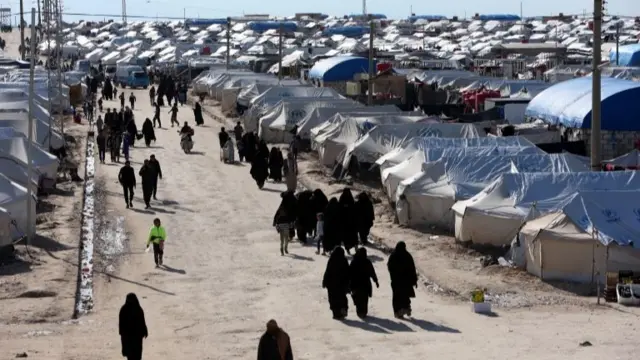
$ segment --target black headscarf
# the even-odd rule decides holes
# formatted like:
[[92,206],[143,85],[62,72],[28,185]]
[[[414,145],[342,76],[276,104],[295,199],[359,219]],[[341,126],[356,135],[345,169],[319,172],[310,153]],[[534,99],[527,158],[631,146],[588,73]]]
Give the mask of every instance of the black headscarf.
[[358,228],[371,228],[373,225],[375,217],[373,205],[367,193],[363,192],[358,194],[357,199],[355,205],[355,212],[358,218]]
[[119,314],[119,333],[121,337],[130,338],[144,338],[148,336],[148,333],[143,309],[141,307],[137,297],[134,293],[129,293],[126,298],[125,304],[122,307]]
[[322,191],[321,189],[317,189],[313,191],[312,202],[313,202],[314,210],[317,213],[324,213],[329,201],[326,196]]
[[356,203],[350,189],[349,188],[345,188],[340,196],[339,201],[342,206],[352,206]]

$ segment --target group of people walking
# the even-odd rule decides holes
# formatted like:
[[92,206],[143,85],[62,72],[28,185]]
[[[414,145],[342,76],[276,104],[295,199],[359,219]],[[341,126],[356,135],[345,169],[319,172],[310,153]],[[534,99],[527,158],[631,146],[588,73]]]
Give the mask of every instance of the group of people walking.
[[[348,314],[348,302],[347,295],[350,294],[354,303],[358,317],[365,318],[368,314],[368,306],[369,300],[372,296],[372,280],[378,288],[379,282],[372,262],[368,259],[366,248],[362,247],[357,250],[350,264],[342,247],[338,247],[333,250],[329,259],[323,278],[322,287],[327,290],[329,303],[334,319],[344,319]],[[411,315],[411,298],[416,296],[413,288],[417,287],[418,278],[413,258],[406,248],[406,244],[400,241],[389,257],[387,267],[391,278],[392,298],[392,305],[395,317],[400,318]]]
[[[159,179],[162,179],[162,170],[159,162],[155,157],[155,155],[151,155],[149,159],[145,159],[138,173],[141,178],[143,197],[146,209],[150,208],[150,204],[151,198],[157,201],[157,188]],[[133,206],[134,189],[136,188],[137,184],[135,171],[131,165],[130,161],[126,161],[124,165],[120,170],[118,176],[118,180],[122,187],[126,205],[127,208],[132,208]]]

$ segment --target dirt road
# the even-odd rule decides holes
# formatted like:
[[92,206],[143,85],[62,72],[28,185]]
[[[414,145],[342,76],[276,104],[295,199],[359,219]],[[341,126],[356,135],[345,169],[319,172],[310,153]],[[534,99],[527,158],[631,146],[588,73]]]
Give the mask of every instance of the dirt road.
[[[121,359],[116,316],[128,291],[137,293],[145,310],[150,335],[145,344],[145,359],[254,359],[259,337],[268,319],[273,318],[290,334],[296,359],[441,359],[504,358],[533,359],[567,359],[629,358],[635,346],[635,317],[608,310],[537,309],[501,312],[494,318],[471,314],[469,305],[450,302],[420,289],[414,302],[414,321],[400,322],[393,318],[386,258],[382,253],[370,251],[382,286],[374,291],[370,312],[373,317],[367,322],[357,320],[352,308],[348,320],[343,322],[332,320],[321,282],[327,258],[315,254],[315,249],[294,243],[288,256],[280,257],[278,237],[271,223],[283,186],[269,183],[260,191],[248,174],[248,165],[225,165],[220,162],[217,135],[219,124],[205,116],[206,128],[196,128],[194,154],[186,155],[180,149],[176,127],[156,131],[158,142],[150,148],[137,147],[132,150],[132,160],[136,171],[143,159],[154,153],[162,165],[164,177],[159,186],[158,201],[153,202],[151,211],[142,211],[141,187],[136,188],[135,210],[126,209],[116,178],[119,166],[109,164],[98,167],[97,177],[104,187],[102,202],[104,206],[103,232],[96,246],[101,249],[95,282],[95,308],[93,313],[76,321],[30,324],[0,325],[0,358],[7,359],[25,351],[33,359]],[[144,253],[147,232],[155,216],[164,221],[168,234],[165,262],[169,269],[154,269],[152,254]],[[138,126],[152,113],[146,92],[137,90],[138,107],[135,111]],[[180,109],[179,120],[193,123],[193,112],[187,107]],[[118,233],[119,224],[124,224],[127,234],[126,239]],[[169,125],[168,108],[164,108],[163,126]],[[579,347],[586,339],[595,346]]]

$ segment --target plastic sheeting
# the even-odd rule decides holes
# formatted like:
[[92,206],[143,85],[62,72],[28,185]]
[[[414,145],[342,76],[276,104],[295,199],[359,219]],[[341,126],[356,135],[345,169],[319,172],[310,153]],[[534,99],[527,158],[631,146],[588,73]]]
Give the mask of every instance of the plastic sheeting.
[[397,148],[401,148],[402,146],[413,138],[420,137],[470,138],[475,138],[485,136],[485,132],[481,132],[472,124],[450,123],[439,123],[429,117],[412,117],[407,119],[406,123],[390,125],[378,125],[356,142],[349,146],[345,154],[342,165],[346,169],[354,158],[359,162],[374,163],[383,155]]
[[335,82],[350,81],[354,80],[354,75],[361,73],[368,73],[369,65],[368,59],[363,57],[347,56],[338,56],[318,61],[309,71],[309,78],[321,80],[325,82]]
[[29,141],[24,134],[19,134],[20,136],[9,138],[0,138],[0,154],[5,153],[17,158],[23,162],[28,164],[28,154],[30,146],[31,148],[31,158],[33,166],[44,176],[48,179],[55,181],[57,178],[57,172],[59,164],[58,158],[44,150],[35,144],[29,144]]
[[[34,118],[35,118],[33,130],[33,138],[36,143],[46,149],[58,149],[64,146],[64,140],[62,135],[56,130],[50,129],[49,122],[49,112],[43,107],[37,104],[34,108]],[[0,128],[13,128],[17,131],[27,136],[29,119],[28,114],[28,101],[6,102],[0,102]]]
[[[382,115],[400,114],[401,110],[394,105],[385,105],[381,106],[369,106],[350,109],[330,108],[316,108],[298,123],[298,135],[305,139],[309,139],[311,135],[311,130],[325,122],[337,114],[347,115],[367,114],[384,116]],[[405,115],[421,115],[417,112],[409,112],[411,113],[401,112]]]
[[[485,136],[487,137],[467,138],[422,137],[417,137],[412,139],[401,147],[390,151],[375,161],[382,171],[388,167],[396,165],[414,155],[416,151],[429,149],[446,148],[483,147],[532,147],[537,149],[534,144],[525,138],[517,136],[506,137]],[[539,153],[543,153],[540,149]]]
[[2,173],[0,173],[0,207],[7,211],[13,220],[16,222],[18,230],[28,236],[32,236],[35,234],[36,220],[36,202],[35,195],[31,194],[35,199],[32,201],[30,210],[32,214],[30,223],[27,222],[27,212],[28,190],[24,187],[17,183],[12,181]]
[[[592,78],[588,77],[581,77],[556,84],[537,95],[529,104],[525,112],[525,116],[542,120],[547,123],[555,125],[560,125],[570,128],[591,129]],[[632,81],[613,78],[602,78],[601,83],[602,99],[601,104],[602,130],[613,131],[640,131],[640,124],[637,120],[636,114],[640,113],[640,104],[637,100],[640,96],[640,83]]]
[[610,50],[609,57],[611,63],[616,65],[616,60],[618,60],[617,66],[626,67],[640,67],[640,44],[631,44],[625,45],[619,47],[617,54],[615,46]]
[[281,143],[290,141],[292,136],[289,132],[296,124],[305,118],[307,114],[318,108],[328,108],[351,109],[365,106],[361,104],[348,99],[334,99],[330,98],[326,99],[316,98],[292,98],[282,100],[259,120],[259,129],[258,134],[260,138],[271,143]]
[[560,173],[583,171],[588,170],[588,166],[571,154],[549,155],[535,155],[497,156],[468,156],[444,157],[439,160],[423,164],[422,171],[403,181],[397,186],[396,199],[404,195],[409,205],[409,225],[436,225],[450,229],[454,229],[454,216],[450,210],[456,201],[465,200],[470,198],[477,194],[503,174],[521,172],[537,172]]
[[640,186],[640,176],[634,171],[620,171],[616,172],[584,172],[559,174],[543,173],[529,173],[505,174],[488,186],[484,190],[468,200],[457,202],[452,208],[455,213],[455,233],[458,240],[484,244],[504,245],[509,244],[511,240],[517,233],[524,222],[531,218],[531,213],[535,212],[536,216],[547,214],[562,208],[573,193],[580,191],[637,190]]

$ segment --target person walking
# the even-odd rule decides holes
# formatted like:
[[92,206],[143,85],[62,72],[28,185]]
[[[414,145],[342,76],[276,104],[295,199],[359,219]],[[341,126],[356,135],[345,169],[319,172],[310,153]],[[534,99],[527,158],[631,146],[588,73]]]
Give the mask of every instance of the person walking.
[[158,180],[163,178],[162,177],[162,172],[161,167],[158,160],[156,159],[155,155],[152,154],[150,157],[149,162],[150,167],[153,171],[153,175],[154,175],[153,179],[152,188],[152,195],[154,200],[157,200],[156,193],[157,195],[157,190]]
[[288,192],[289,191],[295,192],[297,187],[297,179],[298,171],[297,162],[293,154],[290,151],[287,155],[287,158],[285,164],[285,180]]
[[106,152],[107,142],[107,138],[106,131],[102,129],[100,129],[97,137],[96,138],[96,143],[98,148],[99,156],[99,160],[101,164],[105,163]]
[[411,316],[411,298],[415,296],[414,286],[417,288],[418,279],[414,261],[412,256],[406,249],[406,245],[404,241],[399,241],[394,250],[389,257],[387,265],[391,280],[392,296],[392,302],[395,318],[403,318],[404,315]]
[[156,90],[154,86],[151,86],[150,90],[149,91],[150,105],[154,106],[156,93]]
[[289,335],[279,327],[276,321],[272,319],[267,322],[265,333],[260,337],[258,348],[257,360],[293,360],[293,353]]
[[132,201],[134,196],[134,190],[133,190],[136,186],[136,181],[134,169],[130,166],[130,162],[126,161],[124,166],[120,170],[118,177],[118,179],[123,188],[123,192],[127,208],[133,207]]
[[131,105],[131,110],[135,110],[135,103],[137,100],[135,96],[132,91],[129,97],[130,107]]
[[239,120],[234,128],[234,133],[236,141],[237,142],[241,141],[244,131],[244,130]]
[[158,128],[161,128],[160,112],[161,108],[159,104],[156,102],[155,104],[154,102],[155,110],[153,120],[154,129],[156,125],[156,120],[158,124]]
[[142,360],[143,340],[148,337],[148,330],[146,324],[144,312],[140,305],[138,298],[134,293],[129,293],[126,298],[125,304],[121,308],[119,314],[119,334],[121,338],[122,356],[130,360]]
[[155,176],[154,171],[150,165],[149,160],[145,160],[139,172],[142,182],[143,199],[145,204],[145,209],[150,208],[150,202],[153,192],[153,184]]
[[174,103],[169,112],[171,115],[171,127],[174,127],[174,124],[178,126],[180,126],[178,121],[177,118],[178,108],[178,104],[176,103]]
[[121,108],[124,108],[125,106],[125,97],[124,90],[120,95],[119,97],[121,106]]
[[363,319],[368,315],[368,306],[369,298],[372,297],[372,290],[371,279],[375,283],[377,288],[379,288],[379,282],[373,265],[367,256],[367,249],[361,246],[356,252],[349,267],[350,285],[351,294],[356,310],[357,316]]
[[163,264],[164,246],[166,239],[166,231],[162,225],[159,218],[155,218],[152,226],[149,232],[149,236],[147,242],[147,249],[151,244],[153,247],[154,260],[157,268]]
[[279,234],[280,238],[280,249],[281,257],[288,253],[288,245],[291,239],[290,236],[290,230],[293,228],[295,219],[293,218],[294,214],[289,214],[288,208],[284,204],[284,197],[283,202],[276,212],[274,218],[273,225],[276,229]]
[[345,250],[341,247],[336,247],[331,254],[323,278],[322,287],[327,290],[329,303],[334,319],[340,320],[345,318],[348,313],[348,302],[347,295],[349,292],[349,263],[345,256]]

